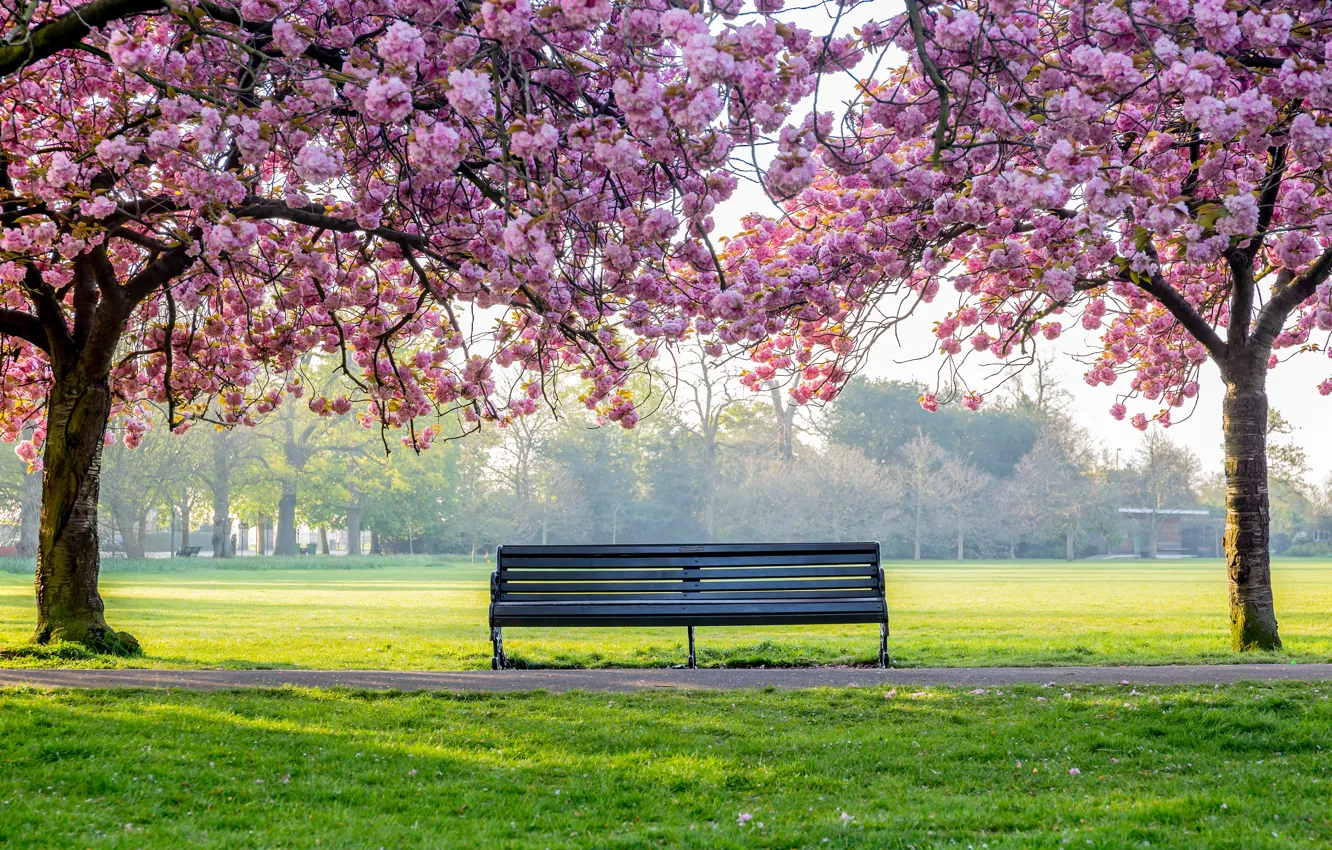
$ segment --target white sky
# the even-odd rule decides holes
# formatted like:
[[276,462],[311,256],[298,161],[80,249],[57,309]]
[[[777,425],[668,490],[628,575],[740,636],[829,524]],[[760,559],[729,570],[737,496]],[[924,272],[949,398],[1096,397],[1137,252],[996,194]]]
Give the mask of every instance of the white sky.
[[[1269,373],[1269,400],[1297,429],[1290,439],[1306,447],[1311,469],[1310,480],[1317,485],[1332,475],[1332,441],[1318,439],[1332,413],[1332,396],[1322,397],[1316,386],[1332,374],[1332,363],[1316,352],[1296,356]],[[1113,387],[1088,387],[1083,379],[1083,366],[1070,355],[1100,349],[1098,335],[1077,328],[1067,331],[1054,346],[1043,349],[1062,352],[1055,362],[1059,383],[1073,395],[1071,414],[1113,453],[1118,450],[1125,459],[1135,452],[1143,436],[1128,423],[1111,420],[1108,410],[1126,384],[1124,377]],[[945,286],[935,304],[936,312],[920,314],[899,330],[900,343],[886,334],[871,354],[865,373],[869,377],[920,381],[933,386],[942,359],[937,355],[917,359],[933,351],[932,322],[947,308],[949,292]],[[1188,446],[1200,457],[1206,473],[1222,470],[1221,402],[1224,391],[1215,364],[1205,364],[1200,381],[1202,386],[1193,414],[1183,421],[1182,410],[1172,414],[1177,423],[1168,430],[1169,437]],[[773,206],[759,189],[743,181],[733,197],[716,211],[716,236],[737,232],[741,216],[754,211],[773,213]],[[870,18],[883,19],[901,13],[899,0],[867,0],[840,23],[838,34],[848,34],[852,27]],[[808,28],[817,35],[827,31],[829,20],[821,3],[814,8],[782,13],[778,17]],[[851,81],[845,78],[825,82],[819,96],[820,110],[833,110],[853,92]],[[1152,417],[1159,409],[1159,404],[1139,400],[1128,404],[1130,413],[1143,412]],[[983,369],[969,369],[964,375],[975,389],[984,390]],[[812,107],[812,100],[796,110],[797,121]],[[900,54],[887,60],[888,67],[901,63]],[[867,71],[868,61],[858,70]]]

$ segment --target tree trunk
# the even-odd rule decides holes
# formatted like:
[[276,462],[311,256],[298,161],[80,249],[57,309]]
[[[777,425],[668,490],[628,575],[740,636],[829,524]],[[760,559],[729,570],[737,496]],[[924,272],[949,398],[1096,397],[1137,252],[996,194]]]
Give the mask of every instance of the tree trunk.
[[1228,572],[1232,647],[1238,651],[1253,649],[1277,649],[1281,647],[1271,588],[1269,545],[1269,503],[1266,450],[1266,434],[1268,409],[1265,385],[1265,363],[1228,369],[1225,375],[1227,389],[1223,404],[1223,429],[1225,448],[1226,497],[1226,528],[1224,538]]
[[277,533],[274,554],[280,556],[292,556],[296,554],[295,512],[297,496],[294,482],[283,482],[281,495],[278,506],[278,520]]
[[238,524],[238,541],[237,552],[248,552],[249,544],[249,527],[247,523],[243,522]]
[[377,530],[371,529],[370,554],[373,555],[380,555],[379,538]]
[[267,517],[260,517],[256,526],[256,555],[261,556],[267,554],[267,534],[270,523]]
[[111,405],[111,393],[108,380],[89,380],[77,372],[55,379],[48,398],[48,433],[45,441],[39,537],[35,583],[38,618],[32,641],[42,644],[59,641],[77,641],[103,650],[124,651],[138,648],[132,636],[111,630],[104,617],[104,605],[98,591],[100,560],[98,540],[98,503],[103,440]]
[[1016,540],[1010,540],[1009,547],[1009,560],[1016,560]]
[[957,531],[957,560],[960,562],[964,561],[964,532],[960,526]]
[[319,536],[320,551],[322,555],[330,555],[330,548],[327,530],[325,527],[320,527],[318,532]]
[[146,540],[147,512],[141,514],[132,524],[132,533],[125,541],[126,554],[128,558],[142,559],[146,558]]
[[913,536],[914,552],[914,560],[918,561],[921,560],[921,547],[920,540],[921,536],[922,514],[922,509],[920,496],[918,492],[916,500],[914,530]]
[[20,494],[20,526],[17,547],[17,556],[25,558],[35,558],[39,548],[40,524],[42,497],[42,474],[38,472],[25,472]]
[[229,509],[229,474],[230,470],[229,455],[227,443],[228,435],[222,434],[215,437],[213,464],[212,492],[213,496],[213,517],[211,535],[213,558],[229,558],[235,555],[229,544],[231,524]]
[[704,499],[704,530],[705,539],[709,542],[715,542],[717,491],[717,456],[715,438],[715,434],[710,436],[705,449],[705,455],[704,484],[705,488]]
[[1075,560],[1075,553],[1074,536],[1072,528],[1068,528],[1065,533],[1066,541],[1066,560],[1071,562],[1071,561]]
[[347,507],[347,556],[358,556],[362,554],[361,547],[361,518],[362,510],[358,502]]

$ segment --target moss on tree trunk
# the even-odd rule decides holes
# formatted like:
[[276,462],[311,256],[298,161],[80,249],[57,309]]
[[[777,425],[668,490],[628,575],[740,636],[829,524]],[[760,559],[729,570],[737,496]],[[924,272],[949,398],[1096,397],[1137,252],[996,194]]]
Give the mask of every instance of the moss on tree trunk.
[[1226,375],[1227,390],[1223,403],[1223,427],[1225,448],[1226,504],[1226,528],[1224,540],[1228,574],[1232,648],[1240,651],[1254,649],[1278,649],[1281,645],[1275,614],[1271,584],[1269,545],[1269,499],[1266,448],[1267,405],[1264,363],[1230,370]]
[[104,619],[104,605],[97,589],[100,560],[98,541],[98,502],[103,441],[112,399],[108,380],[86,379],[77,370],[53,382],[48,403],[48,431],[45,443],[40,526],[35,584],[38,618],[33,640],[38,643],[75,641],[103,651],[130,652],[138,648],[132,636],[114,631]]

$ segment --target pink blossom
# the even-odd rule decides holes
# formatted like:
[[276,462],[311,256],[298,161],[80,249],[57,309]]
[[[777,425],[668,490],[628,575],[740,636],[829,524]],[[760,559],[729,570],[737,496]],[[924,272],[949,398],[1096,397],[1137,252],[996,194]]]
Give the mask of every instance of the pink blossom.
[[532,10],[528,0],[485,0],[481,5],[478,18],[482,35],[505,44],[515,43],[528,34],[532,18]]
[[320,184],[331,180],[344,172],[344,168],[341,154],[322,145],[308,144],[302,148],[293,161],[297,175],[307,183]]
[[299,35],[295,28],[288,20],[278,20],[272,26],[273,43],[284,56],[290,59],[301,57],[309,46],[309,42]]
[[594,27],[607,21],[610,17],[611,7],[610,0],[560,0],[559,6],[566,19],[571,25],[581,27]]
[[1125,405],[1121,403],[1115,403],[1110,409],[1110,414],[1116,421],[1121,421],[1126,417],[1127,409]]
[[404,21],[398,21],[389,27],[385,35],[379,40],[377,48],[379,56],[391,65],[414,67],[424,59],[426,54],[426,45],[419,30]]
[[469,118],[476,118],[493,107],[490,79],[470,70],[452,71],[448,76],[449,89],[446,94],[447,101],[463,116]]
[[130,165],[143,151],[142,147],[129,142],[123,134],[112,138],[105,139],[96,146],[96,154],[99,161],[104,165],[120,171],[127,169]]
[[378,123],[388,124],[400,121],[408,116],[412,111],[413,106],[410,88],[399,76],[375,78],[366,88],[364,112],[367,118]]
[[80,209],[83,215],[96,219],[103,219],[115,213],[117,209],[116,203],[104,195],[99,195],[92,199],[81,202]]

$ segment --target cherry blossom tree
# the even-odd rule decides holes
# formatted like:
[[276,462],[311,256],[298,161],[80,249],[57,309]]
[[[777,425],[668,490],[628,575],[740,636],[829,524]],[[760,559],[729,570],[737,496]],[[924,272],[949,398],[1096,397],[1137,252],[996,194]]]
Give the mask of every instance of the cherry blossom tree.
[[[1332,323],[1332,216],[1328,193],[1328,154],[1332,147],[1332,10],[1325,3],[1206,0],[960,0],[905,0],[906,14],[856,31],[866,50],[887,44],[843,120],[825,113],[803,126],[798,150],[821,144],[814,184],[788,202],[786,218],[752,218],[722,253],[725,269],[760,280],[814,282],[809,295],[841,317],[817,348],[840,356],[821,367],[828,382],[816,392],[830,397],[879,334],[916,313],[940,316],[934,331],[954,381],[962,382],[961,363],[980,358],[1014,369],[1032,361],[1033,350],[1077,326],[1101,335],[1085,380],[1117,391],[1110,415],[1144,430],[1152,419],[1166,426],[1199,392],[1198,374],[1210,360],[1223,379],[1228,571],[1233,646],[1242,649],[1280,646],[1271,590],[1265,440],[1267,371],[1300,351],[1326,350]],[[792,347],[776,341],[756,348],[755,382],[791,365]],[[973,411],[983,403],[983,389],[962,384],[956,399]],[[950,398],[927,393],[921,403],[931,410]]]
[[[533,411],[552,376],[575,371],[588,385],[582,401],[605,419],[632,428],[639,416],[626,380],[670,344],[693,332],[732,344],[783,329],[804,296],[788,287],[766,293],[750,281],[728,286],[710,237],[713,210],[753,168],[758,144],[778,145],[777,184],[791,189],[808,156],[792,106],[811,93],[826,56],[855,40],[825,41],[773,17],[781,0],[690,5],[658,0],[32,0],[0,9],[0,427],[10,440],[35,427],[17,452],[45,477],[36,585],[36,641],[74,640],[115,650],[124,642],[106,623],[98,590],[97,494],[103,440],[138,443],[156,405],[175,431],[205,420],[229,426],[252,424],[292,396],[321,416],[359,411],[367,423],[402,429],[409,446],[427,447],[445,422],[501,423]],[[335,390],[311,392],[303,370],[333,365],[343,378]],[[505,369],[527,377],[500,380]]]

